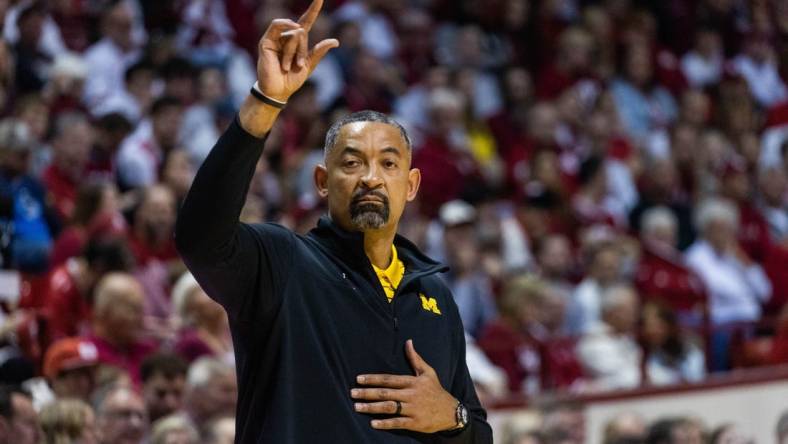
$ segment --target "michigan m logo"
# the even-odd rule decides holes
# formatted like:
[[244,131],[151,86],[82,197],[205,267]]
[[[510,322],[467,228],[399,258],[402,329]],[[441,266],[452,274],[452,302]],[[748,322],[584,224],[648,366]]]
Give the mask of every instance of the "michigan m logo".
[[426,297],[423,293],[419,293],[420,298],[422,303],[422,308],[425,310],[430,311],[441,316],[441,312],[437,305],[437,302],[435,298]]

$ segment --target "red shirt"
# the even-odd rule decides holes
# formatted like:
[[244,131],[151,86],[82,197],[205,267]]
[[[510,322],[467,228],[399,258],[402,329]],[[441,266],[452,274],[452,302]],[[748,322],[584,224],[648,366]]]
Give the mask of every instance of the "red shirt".
[[48,167],[43,174],[43,183],[51,195],[54,201],[54,207],[61,219],[66,220],[70,219],[74,209],[77,190],[77,184],[72,181],[69,177],[62,172],[53,164]]
[[155,245],[151,245],[141,239],[132,231],[129,236],[129,247],[135,258],[138,266],[145,266],[150,260],[155,259],[162,261],[167,261],[179,258],[174,242],[174,240],[171,236],[165,243]]
[[119,368],[127,372],[136,386],[141,384],[140,367],[143,360],[157,350],[156,343],[145,341],[138,341],[123,349],[120,348],[93,334],[86,335],[86,340],[92,342],[96,347],[98,351],[98,359],[99,363]]
[[51,337],[55,339],[83,334],[89,330],[92,316],[92,309],[86,296],[80,292],[72,275],[69,271],[69,267],[72,262],[66,262],[53,270],[49,277],[45,297],[44,311],[48,318]]
[[635,278],[635,284],[644,298],[663,302],[674,310],[679,311],[691,310],[706,302],[706,294],[702,281],[684,265],[681,257],[676,252],[665,252],[645,241],[644,248]]

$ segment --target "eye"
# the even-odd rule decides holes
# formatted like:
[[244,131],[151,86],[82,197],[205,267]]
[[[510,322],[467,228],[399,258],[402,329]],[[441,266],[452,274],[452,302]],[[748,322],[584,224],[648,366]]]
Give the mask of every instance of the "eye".
[[389,159],[387,159],[383,161],[383,166],[388,169],[392,169],[397,167],[397,163],[393,160]]
[[354,168],[360,165],[359,161],[355,159],[347,159],[343,161],[343,167],[348,168]]

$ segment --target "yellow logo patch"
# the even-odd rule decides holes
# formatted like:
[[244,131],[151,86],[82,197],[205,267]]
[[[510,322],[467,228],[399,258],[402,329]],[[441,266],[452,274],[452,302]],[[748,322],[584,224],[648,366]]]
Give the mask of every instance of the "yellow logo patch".
[[436,314],[440,315],[442,314],[439,308],[438,308],[436,299],[425,296],[423,293],[419,293],[420,298],[422,303],[422,308],[425,310],[430,311]]

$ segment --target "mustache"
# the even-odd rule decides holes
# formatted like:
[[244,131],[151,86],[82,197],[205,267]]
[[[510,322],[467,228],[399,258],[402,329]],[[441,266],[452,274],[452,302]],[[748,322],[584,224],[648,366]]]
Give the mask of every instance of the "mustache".
[[384,205],[388,205],[388,197],[379,190],[374,190],[360,189],[354,193],[351,200],[352,204],[356,204],[363,199],[369,197],[376,197],[380,199]]

